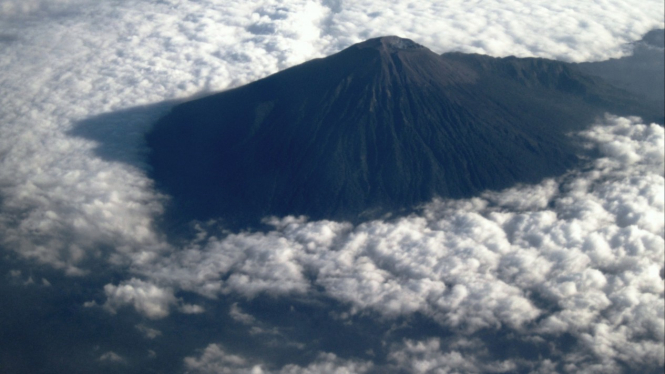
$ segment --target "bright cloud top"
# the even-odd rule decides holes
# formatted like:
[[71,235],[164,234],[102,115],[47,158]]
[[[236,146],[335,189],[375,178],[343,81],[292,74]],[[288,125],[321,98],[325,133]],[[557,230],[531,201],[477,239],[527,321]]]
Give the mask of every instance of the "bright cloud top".
[[[369,37],[391,34],[411,38],[437,52],[459,50],[497,55],[539,56],[573,61],[598,60],[626,54],[626,44],[655,27],[663,28],[663,1],[546,2],[501,0],[470,2],[252,0],[243,2],[197,1],[1,0],[0,5],[0,205],[0,246],[21,256],[78,275],[86,275],[90,263],[131,266],[135,277],[104,287],[105,309],[112,312],[128,306],[152,319],[165,318],[174,308],[186,313],[201,313],[201,307],[183,303],[177,292],[192,291],[208,297],[231,294],[249,299],[265,294],[281,297],[308,295],[330,297],[346,307],[347,317],[368,312],[390,320],[419,313],[454,332],[508,329],[524,340],[572,334],[581,348],[577,353],[560,354],[566,370],[619,371],[618,364],[663,366],[663,129],[631,119],[609,118],[609,127],[596,127],[584,135],[603,155],[590,170],[575,172],[563,178],[461,201],[436,201],[424,207],[423,214],[389,222],[377,221],[354,227],[344,223],[286,218],[273,219],[274,231],[264,234],[237,233],[218,238],[205,236],[183,249],[172,247],[154,227],[166,197],[157,194],[145,173],[142,135],[171,104],[147,105],[240,85],[301,62],[329,54]],[[482,342],[430,340],[406,342],[392,351],[390,362],[397,367],[472,371],[459,357],[482,372]],[[215,360],[231,360],[230,367],[252,370],[261,363],[229,355],[215,344],[186,362],[193,371],[216,367]],[[357,373],[372,365],[322,354],[316,368],[352,367]],[[87,126],[119,160],[100,155],[97,142],[70,134],[83,121],[91,121]],[[493,367],[508,368],[531,364],[520,362],[499,362]],[[307,368],[294,366],[292,372],[306,372]]]
[[627,43],[654,27],[663,27],[662,1],[615,1],[599,4],[492,1],[480,5],[470,2],[425,3],[421,2],[259,1],[236,3],[209,1],[59,1],[55,2],[6,0],[2,2],[3,14],[46,12],[51,18],[14,18],[1,26],[0,89],[0,151],[3,156],[0,173],[2,244],[24,256],[65,269],[73,274],[84,272],[79,264],[86,260],[110,256],[100,248],[151,252],[164,245],[153,228],[153,218],[161,212],[162,200],[153,190],[142,169],[142,135],[169,105],[151,107],[95,122],[91,131],[98,131],[116,154],[123,154],[134,166],[103,160],[94,154],[95,142],[67,134],[78,122],[108,112],[239,85],[300,62],[334,52],[350,44],[377,35],[396,34],[412,38],[438,52],[456,49],[498,55],[530,55],[575,60],[598,59],[619,56]]

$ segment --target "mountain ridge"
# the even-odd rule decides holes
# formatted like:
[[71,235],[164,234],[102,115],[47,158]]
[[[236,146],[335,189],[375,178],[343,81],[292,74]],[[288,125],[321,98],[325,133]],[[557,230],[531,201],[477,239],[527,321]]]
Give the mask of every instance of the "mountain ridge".
[[152,151],[150,160],[157,185],[173,197],[172,214],[182,220],[220,218],[237,227],[252,225],[267,215],[306,215],[313,219],[342,219],[357,222],[401,210],[407,210],[434,197],[468,197],[487,189],[502,189],[521,182],[532,183],[564,172],[577,163],[577,147],[566,134],[586,127],[609,106],[627,111],[644,110],[630,95],[587,76],[564,63],[546,60],[494,59],[490,57],[459,54],[439,55],[410,40],[392,36],[367,40],[328,57],[310,61],[249,84],[177,106],[157,123],[146,139]]

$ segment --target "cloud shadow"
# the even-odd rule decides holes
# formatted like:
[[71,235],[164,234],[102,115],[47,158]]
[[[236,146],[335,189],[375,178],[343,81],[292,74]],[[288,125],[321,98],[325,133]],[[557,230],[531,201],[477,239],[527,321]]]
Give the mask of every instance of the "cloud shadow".
[[97,157],[107,161],[124,163],[145,170],[147,166],[147,155],[148,149],[143,138],[158,119],[181,101],[171,100],[106,113],[83,120],[75,124],[73,128],[66,133],[69,135],[95,141],[97,145],[94,152]]

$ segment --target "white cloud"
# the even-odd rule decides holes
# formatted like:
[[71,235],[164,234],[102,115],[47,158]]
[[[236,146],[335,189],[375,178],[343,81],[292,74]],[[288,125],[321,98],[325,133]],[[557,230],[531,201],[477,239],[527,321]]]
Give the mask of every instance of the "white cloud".
[[[516,204],[514,196],[523,195],[519,187],[469,200],[438,200],[424,207],[423,216],[414,215],[392,221],[373,221],[354,227],[347,224],[328,221],[309,222],[298,218],[272,219],[275,230],[267,233],[239,233],[209,240],[135,270],[158,283],[208,296],[232,293],[250,299],[261,293],[276,297],[323,294],[347,306],[351,314],[370,312],[387,320],[420,312],[443,326],[463,334],[507,328],[526,339],[533,334],[554,338],[568,333],[576,338],[581,350],[562,359],[587,367],[589,359],[610,372],[619,371],[619,361],[637,367],[663,365],[663,257],[664,253],[663,202],[663,159],[652,155],[661,152],[665,138],[662,126],[641,124],[635,119],[607,117],[606,122],[583,134],[602,155],[585,171],[575,171],[556,180],[546,180],[541,185],[524,187],[527,204]],[[547,309],[535,305],[534,298],[553,306]],[[231,310],[237,320],[244,316],[239,310]],[[634,157],[624,157],[625,149],[634,153]]]
[[205,312],[205,308],[199,305],[187,304],[183,304],[179,306],[179,311],[185,314],[200,314],[204,312]]
[[112,351],[108,351],[100,356],[99,360],[101,361],[115,363],[123,363],[126,361],[123,357]]
[[228,353],[219,344],[209,344],[199,357],[186,357],[185,364],[188,370],[187,373],[196,374],[316,374],[360,374],[365,373],[374,366],[372,363],[355,360],[344,360],[331,353],[320,353],[316,359],[310,364],[304,367],[297,365],[290,364],[285,366],[279,370],[273,370],[265,369],[263,365],[254,363],[244,357]]
[[204,374],[208,373],[231,374],[262,374],[264,372],[259,365],[252,365],[244,358],[240,356],[227,353],[223,348],[216,344],[210,344],[203,352],[200,357],[186,357],[185,363],[189,373],[199,373]]
[[[395,34],[414,39],[436,51],[458,50],[495,55],[537,56],[570,60],[604,59],[621,55],[621,47],[616,43],[620,38],[624,44],[638,38],[662,21],[650,20],[650,11],[662,13],[662,1],[642,2],[639,6],[629,1],[614,1],[611,5],[598,3],[558,1],[532,1],[528,2],[499,0],[480,3],[456,1],[440,2],[393,1],[366,1],[342,2],[339,11],[332,18],[329,32],[339,38],[339,44],[346,45],[371,37],[389,34]],[[651,23],[645,29],[637,31],[641,22]],[[633,31],[638,34],[630,36]]]
[[[424,373],[435,373],[439,374],[454,373],[501,373],[514,372],[519,367],[516,363],[509,361],[500,361],[478,362],[478,356],[483,356],[484,345],[478,341],[470,341],[463,339],[452,344],[453,348],[446,352],[442,351],[442,341],[436,337],[425,341],[414,341],[408,340],[399,346],[393,347],[388,357],[392,364],[395,372]],[[461,353],[460,348],[466,352]]]
[[305,367],[291,364],[284,367],[276,373],[283,374],[353,374],[357,373],[360,374],[369,372],[374,366],[371,362],[356,360],[352,360],[342,359],[331,353],[320,353],[318,357],[311,363]]
[[[173,289],[169,287],[160,287],[153,284],[136,278],[129,279],[131,280],[121,282],[119,285],[108,284],[104,286],[104,292],[106,297],[106,301],[103,305],[104,309],[113,314],[120,308],[127,305],[132,305],[136,311],[151,319],[160,319],[168,316],[169,310],[172,306],[176,306],[181,313],[188,314],[198,314],[202,313],[206,310],[198,305],[183,303],[182,300],[175,297]],[[94,301],[83,304],[87,307],[92,307],[97,304]],[[152,334],[151,331],[143,329],[146,334]]]
[[[140,277],[105,286],[106,310],[113,311],[128,305],[150,318],[163,318],[174,308],[186,313],[202,313],[202,306],[184,304],[175,294],[190,290],[210,298],[230,294],[250,299],[263,294],[279,297],[323,295],[338,301],[352,313],[372,313],[387,320],[419,313],[454,331],[469,333],[476,330],[508,328],[520,337],[573,335],[581,349],[561,359],[569,369],[619,371],[617,362],[663,366],[663,128],[637,124],[637,119],[609,118],[610,127],[596,127],[584,135],[603,155],[591,170],[575,172],[565,178],[488,194],[472,200],[431,202],[420,215],[387,222],[375,221],[357,227],[331,221],[311,222],[284,217],[273,220],[275,229],[267,234],[238,233],[174,249],[154,227],[165,203],[145,174],[143,134],[169,105],[135,107],[240,85],[308,59],[324,56],[368,37],[389,34],[409,37],[439,52],[458,50],[496,55],[543,56],[578,61],[617,57],[626,52],[625,45],[655,27],[663,27],[662,1],[506,1],[464,2],[255,0],[238,2],[168,0],[164,1],[2,0],[0,6],[0,171],[0,245],[7,250],[76,275],[85,275],[88,262],[128,266]],[[437,356],[418,349],[435,345],[431,340],[404,345],[413,352],[394,357]],[[208,353],[229,365],[254,370],[217,348]],[[70,131],[82,120],[96,141],[71,135]],[[463,351],[440,344],[441,353],[450,362]],[[95,151],[99,141],[113,158],[103,158]],[[533,301],[534,295],[555,307],[550,310]],[[546,361],[537,370],[548,372]],[[319,364],[337,360],[327,356]]]
[[126,305],[133,305],[137,312],[141,313],[152,319],[157,319],[162,318],[168,315],[169,306],[176,303],[176,299],[171,289],[165,289],[132,277],[131,280],[124,282],[117,286],[108,283],[104,288],[107,299],[103,307],[114,314],[119,307]]
[[365,38],[376,35],[395,34],[413,38],[439,52],[458,49],[501,55],[513,54],[552,57],[574,60],[598,59],[621,55],[625,44],[654,27],[662,27],[661,1],[615,1],[610,4],[492,1],[477,6],[467,2],[433,3],[401,1],[368,2],[256,0],[238,3],[210,1],[190,2],[174,1],[102,2],[78,0],[42,1],[3,0],[4,15],[40,13],[39,22],[17,20],[3,24],[0,34],[11,36],[12,43],[2,46],[0,88],[0,151],[3,156],[0,178],[2,244],[22,255],[62,268],[73,274],[85,273],[79,264],[112,256],[103,248],[116,248],[123,252],[141,252],[148,257],[165,246],[159,234],[154,231],[154,217],[161,214],[163,199],[155,193],[143,170],[142,134],[168,106],[159,106],[100,118],[87,125],[87,132],[97,133],[110,152],[132,162],[133,166],[101,159],[94,154],[95,142],[67,134],[77,122],[104,113],[239,85],[308,59],[329,54]]

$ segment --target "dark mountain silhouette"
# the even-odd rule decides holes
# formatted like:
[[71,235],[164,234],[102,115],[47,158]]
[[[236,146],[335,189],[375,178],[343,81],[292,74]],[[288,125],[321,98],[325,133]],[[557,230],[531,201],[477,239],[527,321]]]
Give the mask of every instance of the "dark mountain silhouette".
[[618,87],[641,96],[647,101],[651,101],[659,111],[661,124],[665,115],[665,29],[657,29],[649,32],[639,41],[629,44],[633,51],[630,55],[620,58],[601,61],[580,63],[576,65],[582,72],[597,76]]
[[435,197],[467,197],[488,189],[501,189],[519,182],[535,182],[564,172],[578,161],[576,146],[566,133],[586,127],[605,111],[659,117],[656,112],[627,93],[585,74],[569,64],[542,59],[496,58],[450,52],[441,56],[409,40],[387,36],[357,44],[326,58],[313,60],[236,89],[181,104],[160,120],[146,139],[152,150],[150,161],[157,184],[173,197],[170,215],[181,220],[221,218],[234,227],[254,224],[266,215],[306,215],[314,219],[346,219],[356,222],[416,206]]

